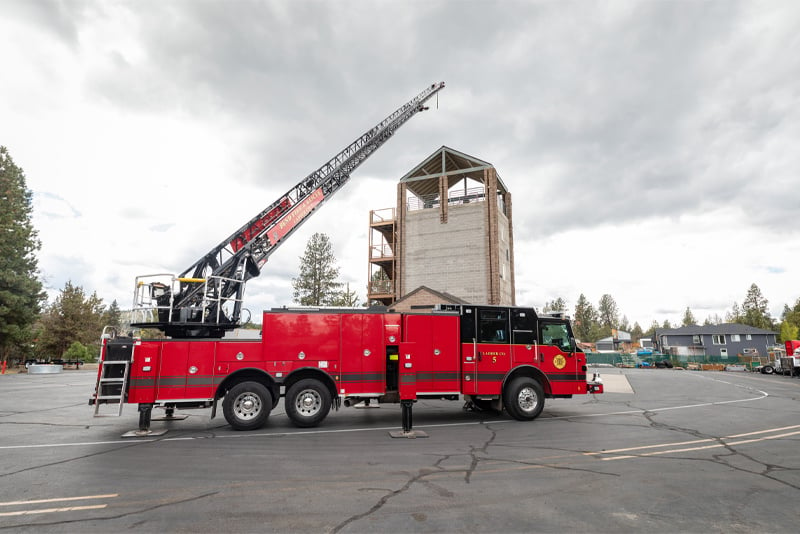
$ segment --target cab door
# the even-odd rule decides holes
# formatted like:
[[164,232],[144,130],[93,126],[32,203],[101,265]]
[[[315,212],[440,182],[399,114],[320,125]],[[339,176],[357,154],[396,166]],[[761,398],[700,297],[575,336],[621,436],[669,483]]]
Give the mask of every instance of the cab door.
[[511,347],[510,312],[509,308],[491,307],[479,307],[477,321],[477,340],[476,349],[478,394],[492,395],[501,394],[503,380],[511,366]]
[[539,360],[538,341],[536,327],[536,312],[531,308],[511,308],[511,328],[512,360],[514,366],[525,364],[539,366]]
[[581,352],[575,352],[571,329],[566,321],[554,319],[540,319],[539,324],[539,335],[541,342],[540,350],[542,363],[542,368],[548,376],[554,395],[581,393],[585,392],[586,382],[584,364]]

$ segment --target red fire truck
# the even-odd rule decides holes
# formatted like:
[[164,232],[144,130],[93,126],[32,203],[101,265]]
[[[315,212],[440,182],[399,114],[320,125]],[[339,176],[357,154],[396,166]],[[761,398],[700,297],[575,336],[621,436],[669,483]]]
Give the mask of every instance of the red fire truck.
[[576,346],[568,320],[557,315],[538,316],[533,308],[488,306],[447,305],[428,313],[397,313],[371,310],[283,309],[264,312],[261,340],[182,339],[152,340],[107,336],[104,342],[104,356],[96,398],[124,398],[125,402],[140,404],[140,431],[148,431],[152,406],[162,406],[168,410],[212,407],[212,418],[220,398],[226,421],[237,430],[259,429],[282,396],[287,414],[297,427],[312,427],[323,421],[331,408],[363,402],[401,402],[404,431],[411,432],[411,404],[425,398],[458,400],[462,397],[475,409],[506,411],[517,420],[532,420],[541,413],[546,398],[565,398],[604,391],[597,375],[587,381],[586,357]]
[[139,434],[148,434],[153,406],[164,407],[171,418],[175,408],[212,408],[212,417],[221,398],[225,419],[238,430],[262,427],[273,406],[284,396],[287,414],[298,427],[318,425],[334,406],[372,400],[401,402],[404,432],[411,432],[411,406],[416,399],[428,397],[457,399],[463,394],[475,409],[506,409],[515,419],[534,419],[542,410],[544,398],[603,392],[599,379],[587,383],[585,356],[576,348],[568,321],[559,316],[538,317],[532,308],[473,306],[444,307],[429,314],[403,314],[373,310],[280,310],[264,312],[261,339],[252,341],[228,340],[224,335],[241,325],[245,283],[258,275],[270,255],[322,205],[348,181],[351,173],[415,114],[428,108],[423,104],[444,88],[444,82],[430,85],[305,178],[178,275],[161,274],[138,277],[135,284],[133,328],[161,330],[168,339],[151,340],[118,335],[112,329],[105,333],[95,393],[90,400],[98,417],[102,405],[119,404],[118,416],[126,403],[139,404]]

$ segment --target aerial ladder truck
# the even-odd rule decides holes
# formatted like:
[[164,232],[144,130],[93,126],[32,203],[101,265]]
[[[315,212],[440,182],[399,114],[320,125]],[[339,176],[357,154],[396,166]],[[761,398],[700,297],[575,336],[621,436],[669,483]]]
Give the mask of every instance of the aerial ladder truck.
[[247,281],[259,275],[264,265],[277,248],[349,181],[352,172],[386,142],[402,126],[417,113],[427,109],[425,103],[445,86],[444,81],[431,85],[362,135],[318,169],[307,176],[177,276],[169,274],[148,275],[137,278],[134,300],[134,312],[139,315],[132,325],[144,328],[157,328],[170,337],[191,338],[217,338],[239,326],[242,318],[244,290]]
[[101,417],[101,405],[118,405],[117,416],[125,403],[139,405],[139,429],[134,435],[149,435],[152,407],[165,407],[168,419],[176,408],[211,408],[213,419],[220,398],[226,420],[237,431],[260,428],[281,397],[285,398],[286,413],[295,425],[306,428],[321,423],[332,407],[372,401],[401,403],[404,436],[412,437],[411,405],[419,398],[459,399],[463,395],[471,408],[499,411],[504,408],[515,418],[528,421],[540,415],[545,399],[603,392],[599,376],[587,381],[585,356],[576,346],[569,321],[562,317],[538,316],[532,308],[481,306],[442,306],[429,314],[402,314],[387,310],[278,309],[264,312],[260,340],[225,339],[224,335],[242,324],[245,283],[258,275],[271,254],[350,179],[351,173],[383,144],[445,86],[442,82],[429,86],[296,185],[178,275],[160,274],[136,277],[132,327],[162,330],[167,339],[144,339],[109,330],[104,331],[98,382],[90,402]]

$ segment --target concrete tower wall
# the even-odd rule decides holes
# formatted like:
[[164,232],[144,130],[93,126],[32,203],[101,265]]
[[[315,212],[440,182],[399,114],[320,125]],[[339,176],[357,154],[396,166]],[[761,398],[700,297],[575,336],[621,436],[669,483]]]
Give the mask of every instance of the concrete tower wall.
[[434,209],[413,211],[405,214],[404,250],[402,275],[404,288],[415,288],[424,285],[458,296],[470,302],[482,303],[490,302],[486,276],[487,252],[485,202],[448,207],[448,224],[441,224],[439,211]]

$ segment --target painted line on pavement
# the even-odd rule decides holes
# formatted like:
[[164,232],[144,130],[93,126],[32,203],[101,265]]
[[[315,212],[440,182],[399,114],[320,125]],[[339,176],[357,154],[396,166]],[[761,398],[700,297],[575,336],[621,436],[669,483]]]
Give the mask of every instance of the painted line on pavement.
[[43,509],[26,510],[11,512],[6,512],[0,513],[0,517],[6,517],[28,515],[50,513],[65,512],[89,510],[106,508],[108,504],[103,504],[99,505],[94,505],[70,507]]
[[[736,438],[767,434],[800,428],[800,424],[788,427],[782,427],[724,437],[717,439],[707,439],[668,443],[628,448],[582,453],[586,456],[594,456],[604,461],[610,461],[645,457],[726,447],[766,441],[800,435],[800,430],[750,439],[736,440]],[[666,447],[678,447],[665,450],[615,456],[603,457],[622,452],[644,451],[651,449],[657,449]],[[683,447],[687,445],[695,445],[701,443],[711,443],[713,444],[693,447]]]
[[61,502],[83,500],[113,498],[118,497],[118,494],[106,494],[102,495],[78,496],[71,497],[53,498],[49,499],[29,500],[5,502],[0,502],[0,506],[13,506],[33,504],[39,504],[53,502]]

